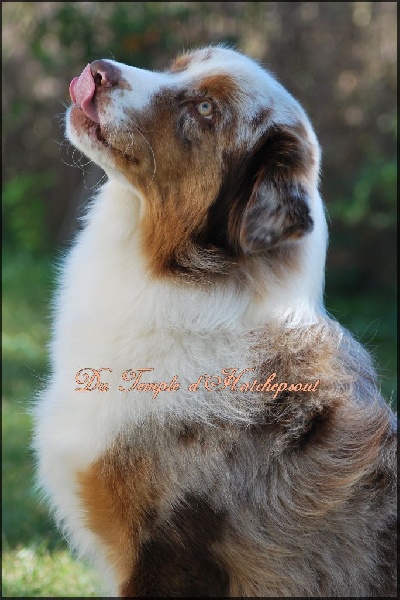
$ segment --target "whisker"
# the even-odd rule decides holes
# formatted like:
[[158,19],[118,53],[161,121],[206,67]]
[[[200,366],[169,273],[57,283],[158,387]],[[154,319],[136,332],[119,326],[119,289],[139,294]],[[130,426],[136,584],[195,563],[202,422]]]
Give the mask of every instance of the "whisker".
[[58,99],[58,102],[66,109],[68,109],[70,105],[70,104],[65,101],[66,100]]
[[[183,41],[182,42],[182,53],[185,53],[187,47],[188,49],[189,45],[187,33],[184,27],[180,21],[177,21],[177,25],[181,28],[185,37],[185,40]],[[185,42],[186,40],[186,49],[185,46]]]

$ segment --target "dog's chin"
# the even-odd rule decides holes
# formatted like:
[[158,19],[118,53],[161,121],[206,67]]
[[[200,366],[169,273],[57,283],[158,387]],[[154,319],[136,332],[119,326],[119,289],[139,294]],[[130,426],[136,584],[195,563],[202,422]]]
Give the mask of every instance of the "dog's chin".
[[72,106],[68,109],[66,123],[66,135],[70,142],[79,150],[101,167],[110,175],[114,174],[121,169],[121,160],[127,164],[134,165],[139,164],[136,158],[125,153],[111,145],[106,136],[101,124],[95,122],[85,115],[83,111],[77,106]]

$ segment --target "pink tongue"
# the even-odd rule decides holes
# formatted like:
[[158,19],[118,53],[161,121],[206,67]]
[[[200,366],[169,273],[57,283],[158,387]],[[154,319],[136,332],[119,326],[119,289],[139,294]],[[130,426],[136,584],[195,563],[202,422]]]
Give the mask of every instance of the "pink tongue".
[[93,99],[95,91],[95,83],[90,68],[90,64],[88,64],[79,77],[74,78],[71,82],[69,90],[71,98],[75,105],[81,108],[85,115],[95,122],[99,123],[99,119],[98,114],[93,102]]

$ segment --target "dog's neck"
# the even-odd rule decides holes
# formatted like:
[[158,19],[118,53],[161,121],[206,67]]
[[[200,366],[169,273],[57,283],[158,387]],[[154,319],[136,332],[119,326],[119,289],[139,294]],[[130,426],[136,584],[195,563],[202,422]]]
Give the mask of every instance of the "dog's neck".
[[[138,301],[142,291],[145,295],[140,317],[144,327],[180,330],[203,333],[228,329],[237,332],[264,326],[269,323],[281,322],[288,326],[304,326],[315,322],[324,312],[322,297],[327,234],[322,204],[319,197],[313,199],[313,217],[319,220],[319,225],[306,237],[296,242],[296,267],[278,273],[266,267],[261,259],[255,259],[251,279],[241,286],[240,278],[233,277],[217,283],[210,278],[209,284],[198,285],[177,280],[172,276],[168,278],[157,278],[149,275],[141,245],[140,226],[144,201],[139,194],[118,182],[110,180],[100,190],[89,209],[85,218],[86,226],[79,242],[90,247],[89,255],[96,258],[98,273],[86,273],[89,278],[101,275],[101,269],[106,281],[106,272],[120,273],[121,277],[135,280],[134,290]],[[131,256],[131,262],[126,263],[126,255]],[[127,287],[131,288],[132,280]]]

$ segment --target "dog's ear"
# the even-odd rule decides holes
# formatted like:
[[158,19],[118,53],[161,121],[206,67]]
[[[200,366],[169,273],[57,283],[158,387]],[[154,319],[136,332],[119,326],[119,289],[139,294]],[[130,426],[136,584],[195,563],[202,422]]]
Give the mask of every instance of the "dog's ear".
[[241,181],[235,201],[231,206],[228,228],[228,235],[238,254],[251,254],[267,250],[287,240],[299,238],[313,230],[313,221],[310,213],[308,196],[305,186],[301,181],[306,181],[308,172],[313,168],[313,158],[310,146],[304,133],[285,126],[275,126],[264,135],[247,161],[245,172],[241,176]]
[[293,182],[281,182],[277,185],[265,179],[255,184],[248,203],[242,216],[237,240],[243,253],[248,254],[268,249],[288,239],[298,239],[313,229],[313,222],[308,205],[308,196],[305,190],[300,184]]

